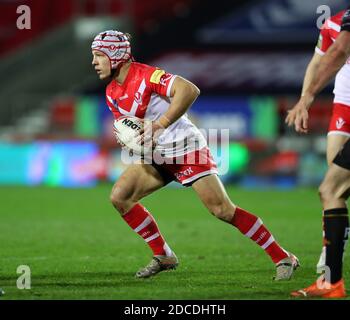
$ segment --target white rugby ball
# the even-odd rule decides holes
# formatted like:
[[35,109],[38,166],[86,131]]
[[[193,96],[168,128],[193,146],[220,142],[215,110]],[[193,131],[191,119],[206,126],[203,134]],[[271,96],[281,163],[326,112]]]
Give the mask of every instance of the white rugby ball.
[[133,151],[133,153],[141,155],[148,153],[152,150],[152,145],[141,145],[138,141],[140,134],[141,129],[143,129],[144,123],[141,119],[134,116],[122,116],[114,121],[114,130],[116,137],[117,141],[125,145],[129,149]]

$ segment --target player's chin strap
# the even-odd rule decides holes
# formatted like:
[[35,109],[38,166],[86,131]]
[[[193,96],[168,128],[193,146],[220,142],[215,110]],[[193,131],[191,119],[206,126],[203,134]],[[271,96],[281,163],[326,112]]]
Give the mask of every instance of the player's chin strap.
[[113,79],[115,77],[116,73],[118,73],[123,64],[131,61],[132,62],[136,61],[132,55],[130,55],[130,57],[128,61],[122,62],[118,65],[117,64],[117,68],[113,69],[111,69],[111,72],[110,79]]

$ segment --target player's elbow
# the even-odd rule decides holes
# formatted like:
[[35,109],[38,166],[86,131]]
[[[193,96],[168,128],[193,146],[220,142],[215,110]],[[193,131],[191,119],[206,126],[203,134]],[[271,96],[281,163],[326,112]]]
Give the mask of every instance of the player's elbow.
[[194,84],[188,80],[179,76],[175,80],[175,81],[173,85],[174,95],[178,94],[186,97],[189,98],[194,101],[200,94],[200,89]]
[[194,85],[195,89],[194,88],[196,95],[197,98],[200,94],[201,93],[199,88],[198,87]]
[[192,97],[193,101],[197,99],[197,98],[200,94],[200,89],[195,85],[191,83],[188,87],[188,95]]
[[191,88],[193,92],[193,93],[197,98],[200,94],[200,90],[195,84],[191,83],[189,84],[191,84]]

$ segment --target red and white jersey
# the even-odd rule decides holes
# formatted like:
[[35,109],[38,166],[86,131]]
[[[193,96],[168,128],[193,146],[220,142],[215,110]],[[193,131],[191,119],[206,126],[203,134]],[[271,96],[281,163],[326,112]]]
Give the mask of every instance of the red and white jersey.
[[[319,36],[318,43],[315,49],[317,54],[324,55],[328,49],[333,43],[335,41],[341,30],[343,17],[346,10],[343,10],[330,18],[326,21],[322,28]],[[341,68],[337,74],[335,81],[334,91],[333,92],[335,96],[334,103],[338,103],[350,106],[350,59],[348,59],[346,64]]]
[[[123,84],[119,84],[116,80],[112,80],[106,88],[106,101],[115,118],[125,115],[131,115],[143,119],[154,121],[160,118],[166,112],[170,105],[171,101],[171,88],[176,76],[158,68],[136,62],[132,62],[130,68]],[[186,114],[169,126],[159,138],[157,146],[155,151],[160,153],[165,157],[177,157],[202,148],[206,146],[206,141],[203,136],[194,124],[188,118]]]

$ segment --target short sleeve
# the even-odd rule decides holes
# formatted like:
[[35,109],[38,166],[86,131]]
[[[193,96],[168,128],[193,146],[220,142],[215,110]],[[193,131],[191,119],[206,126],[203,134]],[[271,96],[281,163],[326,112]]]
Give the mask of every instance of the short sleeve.
[[345,12],[342,19],[341,31],[349,31],[350,33],[350,7],[348,7],[348,8]]
[[161,69],[154,69],[152,73],[150,74],[149,83],[151,90],[156,93],[162,96],[170,97],[171,93],[171,87],[176,77],[177,76],[170,73],[168,73]]
[[318,54],[323,55],[324,55],[333,42],[331,37],[329,33],[329,28],[326,21],[326,23],[323,26],[319,35],[318,41],[315,50]]

